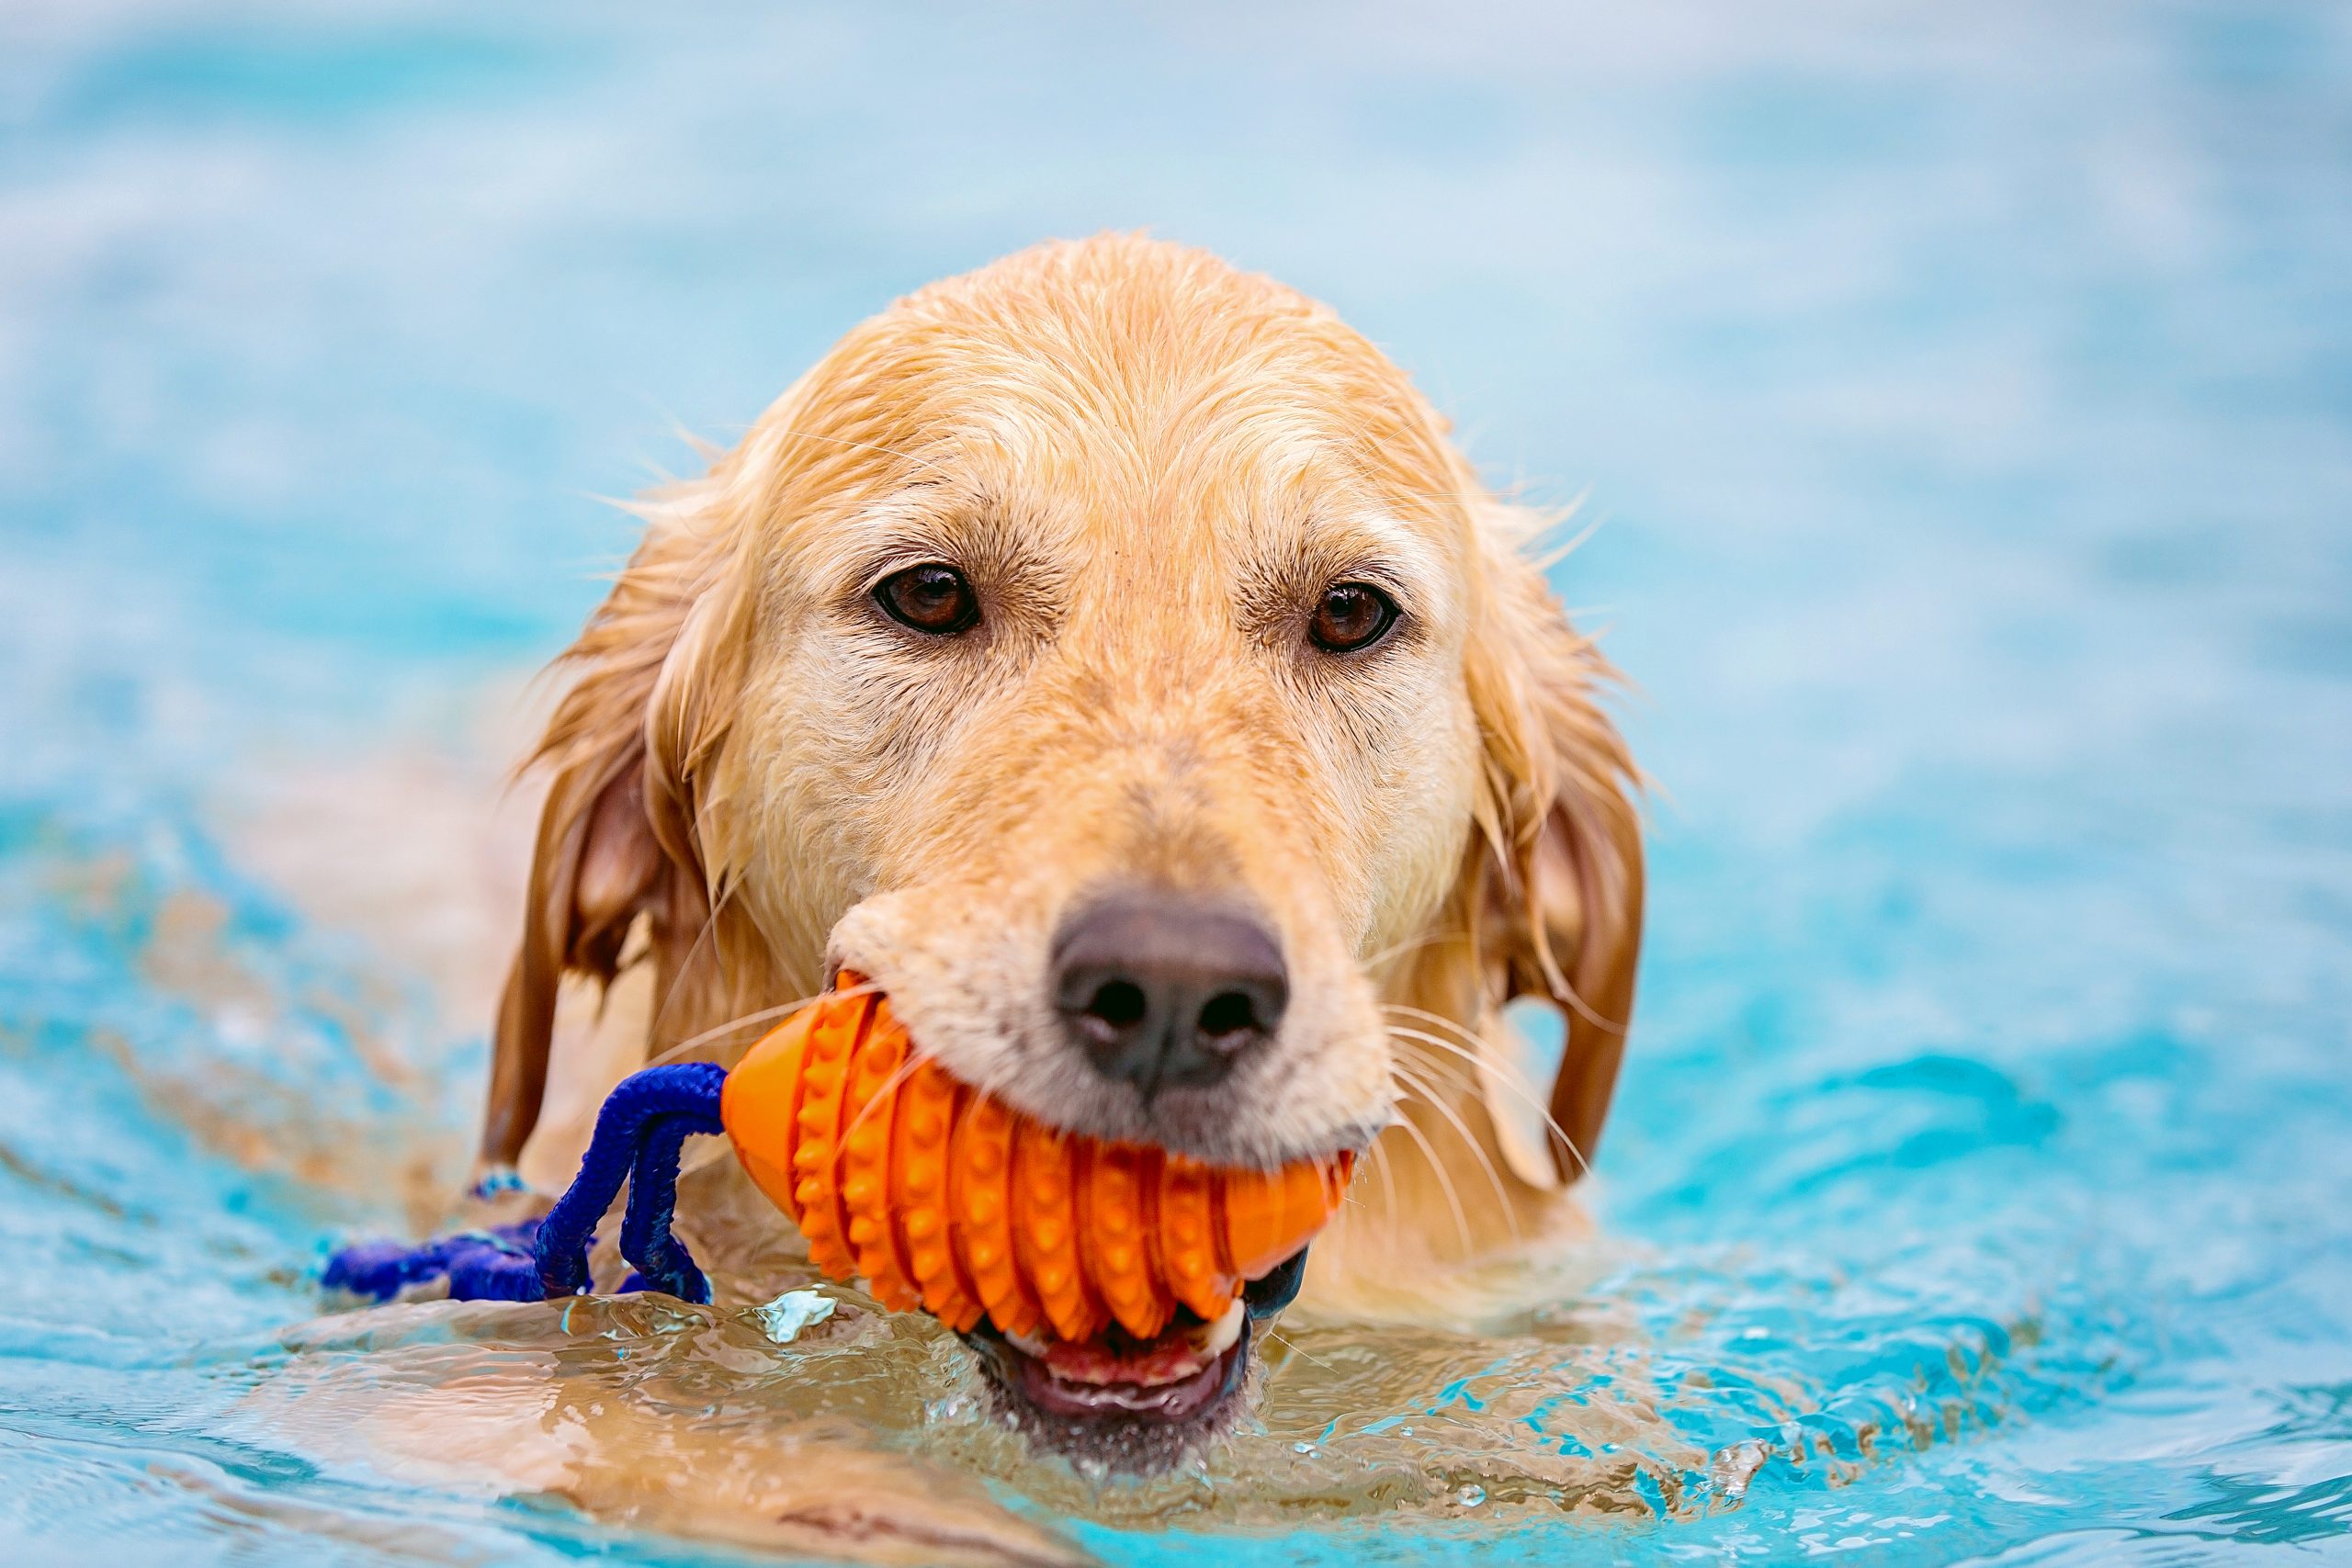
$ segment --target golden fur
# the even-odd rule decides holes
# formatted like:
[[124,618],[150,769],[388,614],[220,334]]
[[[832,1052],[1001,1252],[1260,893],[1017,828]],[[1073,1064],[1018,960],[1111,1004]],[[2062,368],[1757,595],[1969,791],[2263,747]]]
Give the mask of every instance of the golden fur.
[[[1363,1309],[1573,1219],[1566,1192],[1601,1129],[1631,1008],[1643,879],[1631,761],[1594,696],[1610,670],[1565,617],[1524,549],[1537,519],[1487,493],[1407,377],[1324,307],[1193,249],[1118,235],[1043,245],[919,292],[854,329],[700,477],[647,503],[645,539],[565,660],[574,677],[537,754],[549,779],[521,938],[500,1014],[483,1161],[516,1162],[539,1117],[560,987],[568,975],[603,983],[642,963],[652,988],[616,1069],[681,1047],[728,1058],[846,965],[878,980],[922,1043],[960,1076],[1058,1125],[1261,1164],[1378,1135],[1346,1221],[1317,1252],[1311,1292]],[[1046,977],[1051,932],[1074,898],[1123,876],[1245,899],[1266,914],[1288,957],[1294,998],[1275,1042],[1217,1090],[1143,1102],[1088,1070],[1056,1032]],[[978,585],[987,616],[971,636],[929,643],[879,615],[869,592],[890,570],[946,559]],[[1317,595],[1343,578],[1380,583],[1405,611],[1395,634],[1363,656],[1322,655],[1301,632]],[[1501,1006],[1525,995],[1566,1011],[1567,1055],[1548,1096],[1514,1082]],[[1510,1144],[1519,1098],[1550,1115],[1556,1171]]]

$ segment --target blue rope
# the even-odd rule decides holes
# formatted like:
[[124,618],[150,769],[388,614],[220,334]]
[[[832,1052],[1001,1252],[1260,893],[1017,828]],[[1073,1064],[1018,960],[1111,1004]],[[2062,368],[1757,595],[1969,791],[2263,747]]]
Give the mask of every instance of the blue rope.
[[532,1247],[540,1221],[532,1219],[507,1225],[443,1235],[420,1246],[387,1241],[361,1242],[332,1256],[322,1276],[322,1286],[381,1302],[390,1300],[410,1287],[447,1277],[456,1299],[539,1300]]
[[545,1217],[441,1236],[420,1245],[383,1241],[357,1243],[333,1255],[322,1275],[322,1285],[383,1303],[417,1285],[446,1278],[451,1300],[535,1301],[580,1293],[589,1283],[587,1255],[597,1225],[627,1181],[629,1192],[619,1241],[623,1256],[635,1267],[620,1292],[659,1290],[695,1303],[709,1301],[709,1281],[673,1231],[682,1143],[689,1134],[723,1133],[720,1108],[725,1069],[701,1062],[645,1069],[623,1080],[605,1100],[577,1177]]
[[720,1131],[719,1107],[726,1069],[707,1062],[647,1068],[623,1080],[606,1099],[577,1177],[541,1222],[533,1246],[539,1285],[546,1298],[581,1293],[589,1284],[587,1252],[595,1225],[611,1205],[634,1167],[643,1173],[624,1224],[623,1254],[657,1288],[676,1284],[707,1292],[707,1282],[671,1233],[679,1145],[689,1133]]
[[464,1250],[453,1257],[447,1273],[449,1298],[462,1301],[485,1300],[525,1302],[541,1300],[536,1260],[527,1250],[477,1248]]
[[628,1198],[619,1237],[623,1257],[638,1266],[646,1289],[658,1290],[689,1302],[707,1303],[710,1298],[708,1281],[673,1230],[681,1150],[684,1138],[695,1134],[716,1134],[723,1132],[715,1095],[707,1111],[662,1116],[645,1127],[630,1178]]

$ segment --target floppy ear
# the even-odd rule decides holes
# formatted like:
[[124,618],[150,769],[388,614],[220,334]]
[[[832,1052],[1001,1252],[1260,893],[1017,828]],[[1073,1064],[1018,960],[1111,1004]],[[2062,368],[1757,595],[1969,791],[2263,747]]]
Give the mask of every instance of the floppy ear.
[[1621,735],[1597,705],[1597,689],[1615,677],[1591,641],[1574,630],[1535,564],[1519,552],[1534,519],[1520,509],[1488,500],[1475,509],[1485,580],[1464,660],[1482,734],[1486,774],[1480,813],[1483,844],[1476,857],[1476,896],[1466,900],[1490,1008],[1530,997],[1559,1009],[1566,1025],[1564,1052],[1548,1097],[1553,1162],[1562,1181],[1573,1181],[1589,1167],[1608,1111],[1632,1012],[1643,910],[1643,863],[1638,817],[1632,795],[1638,778]]
[[580,637],[558,661],[580,671],[527,765],[546,767],[552,774],[538,829],[519,943],[499,1012],[480,1159],[484,1167],[513,1167],[540,1117],[560,983],[571,974],[607,986],[636,952],[629,940],[641,916],[655,976],[656,1019],[710,917],[711,903],[695,815],[695,776],[708,763],[724,731],[707,723],[707,650],[729,596],[719,592],[728,551],[717,531],[696,526],[690,496],[674,508],[654,508],[648,536]]

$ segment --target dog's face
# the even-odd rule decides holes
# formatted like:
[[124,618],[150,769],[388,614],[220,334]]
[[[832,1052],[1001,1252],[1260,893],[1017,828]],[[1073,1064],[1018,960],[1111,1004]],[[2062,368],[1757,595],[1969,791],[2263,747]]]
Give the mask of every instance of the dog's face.
[[[885,988],[918,1044],[956,1075],[1054,1126],[1253,1167],[1368,1145],[1394,1111],[1392,1003],[1410,998],[1476,1028],[1483,1010],[1521,989],[1616,1010],[1629,993],[1636,870],[1616,738],[1587,699],[1597,662],[1566,627],[1424,400],[1384,357],[1320,306],[1195,253],[1132,239],[1038,249],[919,294],[855,331],[666,514],[577,651],[592,667],[548,745],[582,782],[552,801],[542,843],[571,859],[534,908],[571,900],[561,961],[608,968],[622,924],[650,912],[667,995],[694,990],[698,951],[731,973],[721,999],[683,1007],[672,1036],[852,968]],[[598,753],[636,722],[633,755]]]
[[1127,288],[1118,311],[1057,289],[1035,310],[1009,310],[996,290],[962,287],[904,306],[804,389],[786,436],[826,451],[780,491],[762,544],[727,795],[755,919],[788,931],[814,900],[833,962],[876,979],[922,1044],[952,1070],[1052,1124],[1252,1166],[1363,1144],[1386,1119],[1392,1093],[1386,1034],[1367,962],[1425,928],[1454,881],[1470,835],[1482,749],[1462,664],[1469,526],[1442,499],[1460,486],[1397,374],[1332,319],[1256,280],[1199,267],[1096,281]]

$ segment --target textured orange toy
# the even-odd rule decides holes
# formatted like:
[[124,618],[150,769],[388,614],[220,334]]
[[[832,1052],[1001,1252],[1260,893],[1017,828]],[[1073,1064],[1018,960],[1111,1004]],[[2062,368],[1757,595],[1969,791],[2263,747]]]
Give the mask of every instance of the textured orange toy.
[[845,973],[839,991],[808,1007],[763,1040],[726,1078],[721,1117],[741,1161],[756,1184],[802,1228],[812,1261],[836,1280],[863,1276],[877,1300],[894,1311],[922,1306],[960,1331],[987,1316],[1007,1334],[1084,1342],[1116,1323],[1140,1339],[1159,1336],[1180,1303],[1215,1322],[1249,1280],[1263,1276],[1306,1244],[1337,1209],[1352,1167],[1352,1155],[1294,1163],[1273,1173],[1216,1168],[1157,1149],[1060,1133],[966,1086],[913,1050],[886,1001]]

